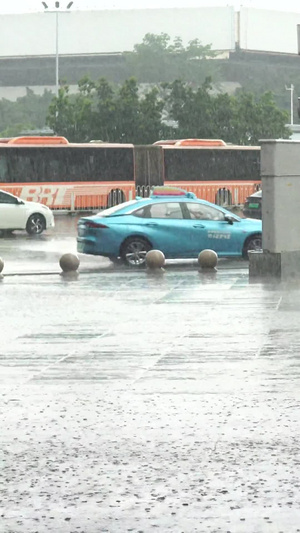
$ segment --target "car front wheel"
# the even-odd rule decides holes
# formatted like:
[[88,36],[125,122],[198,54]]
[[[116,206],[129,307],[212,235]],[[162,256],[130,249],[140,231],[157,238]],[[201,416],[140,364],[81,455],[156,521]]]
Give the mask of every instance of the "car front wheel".
[[145,265],[146,255],[148,251],[152,248],[151,244],[145,239],[141,237],[132,237],[127,239],[122,246],[121,253],[121,257],[124,263],[129,266],[134,267],[142,267]]
[[243,252],[242,254],[244,259],[248,259],[249,250],[250,251],[257,251],[262,249],[262,236],[259,234],[250,237],[246,240],[244,245]]
[[42,233],[45,229],[46,225],[45,219],[43,215],[37,213],[32,215],[31,215],[28,220],[26,226],[26,230],[28,234],[33,235],[38,235]]

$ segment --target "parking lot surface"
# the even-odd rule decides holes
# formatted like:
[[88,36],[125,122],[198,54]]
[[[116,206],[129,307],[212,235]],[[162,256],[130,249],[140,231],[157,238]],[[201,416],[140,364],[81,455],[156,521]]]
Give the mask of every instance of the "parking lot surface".
[[58,222],[54,233],[35,238],[20,234],[8,239],[0,239],[0,255],[5,261],[4,277],[0,283],[1,312],[0,379],[1,431],[0,532],[4,533],[65,532],[70,533],[127,532],[173,532],[290,533],[300,531],[299,453],[300,407],[299,325],[300,284],[249,283],[247,263],[222,261],[216,272],[203,272],[193,265],[168,267],[161,276],[115,267],[98,258],[81,258],[79,277],[70,278],[59,275],[58,259],[62,253],[75,251],[75,219],[66,218]]

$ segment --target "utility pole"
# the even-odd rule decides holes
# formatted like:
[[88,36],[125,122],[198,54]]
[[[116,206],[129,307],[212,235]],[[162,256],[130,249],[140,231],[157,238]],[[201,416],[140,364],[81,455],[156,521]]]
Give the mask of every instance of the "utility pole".
[[293,117],[293,109],[294,91],[294,86],[292,83],[290,87],[285,86],[285,89],[289,91],[290,91],[290,125],[293,125],[294,122]]
[[55,87],[56,97],[58,97],[59,89],[59,12],[68,12],[72,6],[74,2],[73,1],[69,2],[65,9],[61,9],[59,0],[54,3],[55,9],[49,10],[46,2],[42,1],[45,12],[51,13],[55,13],[56,18],[56,22],[55,26],[56,28],[55,32],[56,38],[55,37],[56,42],[55,51]]

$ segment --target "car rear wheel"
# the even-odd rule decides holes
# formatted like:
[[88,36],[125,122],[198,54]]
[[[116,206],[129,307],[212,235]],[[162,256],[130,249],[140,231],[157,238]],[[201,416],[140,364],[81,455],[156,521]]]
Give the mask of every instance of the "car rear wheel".
[[28,234],[33,235],[38,235],[42,233],[45,229],[46,227],[46,222],[44,216],[38,213],[31,215],[28,220],[26,226],[26,230]]
[[108,259],[115,265],[119,265],[121,261],[122,260],[118,257],[114,256],[109,256]]
[[250,237],[246,240],[244,245],[243,252],[242,254],[244,259],[248,259],[248,255],[249,251],[257,251],[262,249],[262,236],[259,234]]
[[146,255],[148,251],[152,248],[151,244],[145,239],[141,237],[132,237],[127,239],[122,246],[121,253],[121,257],[124,263],[129,266],[134,267],[142,267],[145,265]]

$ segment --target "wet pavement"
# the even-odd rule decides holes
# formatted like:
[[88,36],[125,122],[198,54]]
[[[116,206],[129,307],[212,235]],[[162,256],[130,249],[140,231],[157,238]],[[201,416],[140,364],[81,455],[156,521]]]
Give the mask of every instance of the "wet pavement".
[[300,531],[299,429],[300,383],[300,284],[248,283],[248,264],[241,261],[221,262],[216,273],[200,272],[190,264],[185,268],[171,267],[161,276],[112,267],[108,261],[97,258],[82,258],[80,274],[76,280],[59,276],[58,259],[63,252],[75,251],[75,220],[66,218],[58,222],[55,233],[33,239],[20,234],[10,239],[0,239],[0,255],[5,261],[4,274],[44,271],[45,275],[6,275],[0,283],[1,312],[0,433],[0,533],[64,532],[69,533],[128,532],[173,532],[290,533]]

